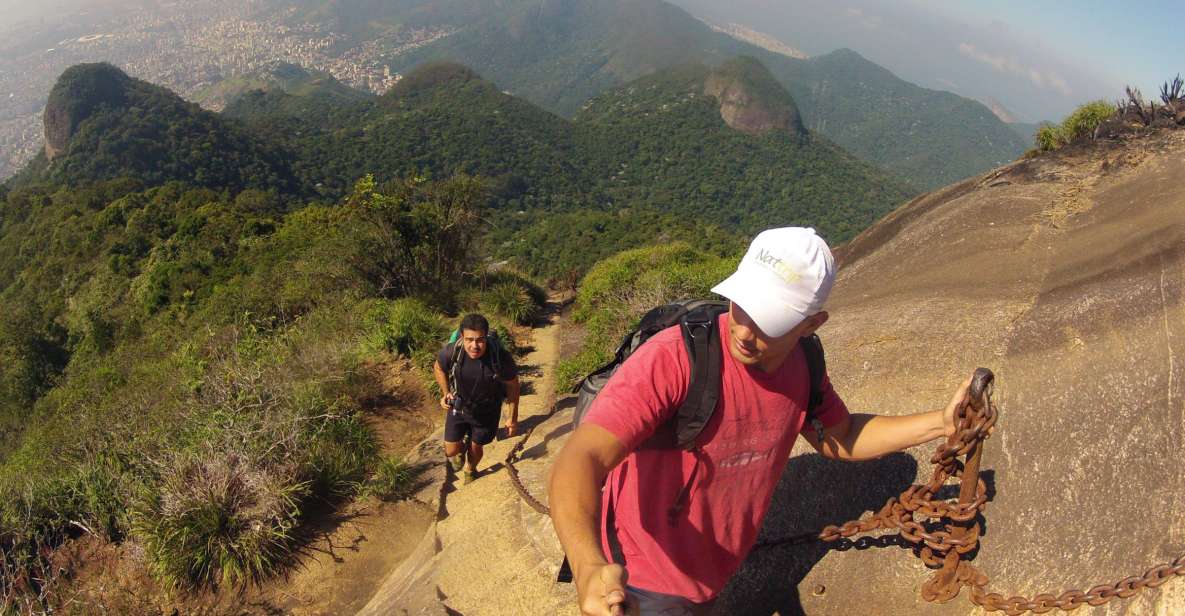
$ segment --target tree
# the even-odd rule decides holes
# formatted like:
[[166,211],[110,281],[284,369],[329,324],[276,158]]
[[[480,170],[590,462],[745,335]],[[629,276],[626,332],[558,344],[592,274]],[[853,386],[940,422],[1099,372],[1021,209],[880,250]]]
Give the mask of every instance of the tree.
[[474,242],[481,224],[480,214],[490,198],[487,188],[480,179],[459,174],[447,180],[431,182],[421,177],[415,176],[377,188],[373,176],[368,175],[359,181],[345,203],[346,213],[358,224],[358,240],[353,262],[356,269],[386,297],[410,295],[446,297],[472,268],[474,260]]

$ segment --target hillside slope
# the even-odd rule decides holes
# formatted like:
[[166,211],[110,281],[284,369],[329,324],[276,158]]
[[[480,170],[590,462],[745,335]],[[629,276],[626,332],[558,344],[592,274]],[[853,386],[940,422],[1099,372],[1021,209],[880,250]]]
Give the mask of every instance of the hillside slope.
[[501,211],[515,214],[500,218],[494,240],[500,258],[512,258],[535,273],[558,277],[625,248],[670,238],[692,240],[706,247],[732,246],[730,234],[751,232],[771,224],[810,224],[838,242],[851,237],[914,193],[909,187],[804,128],[794,100],[763,65],[752,58],[738,58],[711,70],[701,64],[666,70],[628,83],[589,102],[571,122],[506,93],[465,66],[444,62],[419,66],[385,96],[344,105],[278,91],[247,93],[225,110],[259,135],[294,152],[294,175],[323,195],[336,199],[366,172],[383,180],[413,172],[441,175],[463,172],[491,177]]
[[617,202],[643,204],[748,233],[773,225],[795,224],[819,227],[829,238],[850,237],[907,199],[914,192],[888,174],[851,156],[822,137],[805,130],[794,101],[763,65],[751,58],[741,57],[711,70],[701,65],[666,71],[625,84],[590,101],[575,118],[581,152],[606,193]]
[[504,93],[470,69],[453,63],[429,63],[409,73],[397,86],[383,96],[343,105],[327,98],[312,99],[283,91],[255,92],[243,96],[227,107],[226,115],[243,121],[251,130],[283,144],[296,153],[295,172],[307,185],[320,187],[318,192],[335,198],[349,190],[355,180],[368,172],[382,179],[391,179],[415,172],[446,176],[459,172],[498,177],[513,185],[507,189],[536,204],[557,194],[578,192],[573,188],[582,184],[581,171],[574,166],[573,145],[568,122],[523,100]]
[[45,113],[46,157],[50,160],[37,175],[18,178],[27,181],[43,181],[72,185],[132,176],[150,186],[176,180],[199,186],[240,190],[246,188],[269,188],[287,192],[294,189],[282,152],[215,114],[186,101],[165,88],[129,77],[111,64],[78,64],[62,73],[51,92]]
[[799,103],[808,127],[825,135],[855,155],[909,180],[923,190],[933,189],[1014,160],[1032,140],[1020,136],[981,103],[946,92],[926,89],[900,79],[886,69],[846,48],[821,56],[801,61],[771,53],[766,62]]
[[[988,531],[975,562],[1000,593],[1030,595],[1109,583],[1185,554],[1185,480],[1178,468],[1185,431],[1182,390],[1185,310],[1185,199],[1179,179],[1185,171],[1185,132],[1175,131],[1123,142],[1102,143],[1023,161],[923,197],[894,212],[846,246],[826,334],[829,365],[850,406],[898,414],[939,405],[946,389],[977,365],[990,367],[997,373],[1001,424],[984,452],[996,493],[986,512]],[[881,601],[918,614],[949,614],[949,608],[922,604],[905,580],[920,578],[920,567],[898,552],[871,551],[828,554],[802,581],[804,589],[826,582],[827,597],[802,596],[808,614],[833,601]],[[1185,584],[1177,583],[1091,614],[1178,613],[1185,604]],[[787,488],[811,493],[816,480],[786,478]],[[919,475],[929,476],[926,455],[917,455]],[[771,529],[794,525],[788,517],[771,521]],[[867,571],[860,583],[840,572]]]
[[345,104],[373,97],[370,93],[351,88],[338,81],[330,74],[319,71],[311,71],[290,63],[279,62],[249,74],[222,80],[198,92],[193,96],[194,100],[205,108],[220,111],[237,98],[249,92],[279,90],[293,95],[297,98],[324,100],[332,104]]

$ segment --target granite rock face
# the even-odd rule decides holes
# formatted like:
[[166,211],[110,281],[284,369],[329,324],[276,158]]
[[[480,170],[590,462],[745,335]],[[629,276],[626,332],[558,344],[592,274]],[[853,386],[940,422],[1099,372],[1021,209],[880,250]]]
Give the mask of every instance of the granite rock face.
[[80,123],[102,106],[119,107],[125,103],[127,86],[131,79],[118,68],[105,63],[75,65],[64,71],[49,95],[44,114],[44,135],[46,156],[51,161],[66,151],[73,136]]
[[754,60],[739,58],[711,72],[704,82],[704,93],[717,99],[720,105],[720,115],[727,125],[735,130],[751,135],[761,135],[772,132],[786,133],[795,136],[804,136],[806,132],[793,99],[764,67]]
[[[1185,277],[1185,131],[1165,131],[1126,142],[1095,144],[1022,161],[913,200],[839,250],[840,274],[828,307],[832,317],[822,331],[831,379],[852,410],[899,415],[944,406],[958,383],[980,365],[995,370],[1000,418],[995,435],[988,440],[982,464],[990,495],[984,537],[973,563],[990,578],[991,591],[1030,596],[1115,582],[1185,554]],[[944,606],[921,601],[918,590],[931,574],[911,552],[895,547],[828,551],[817,545],[755,552],[724,597],[721,614],[979,614],[964,594]],[[857,517],[909,485],[929,479],[933,445],[858,466],[830,463],[800,449],[788,467],[762,535],[774,538]],[[1128,600],[1078,611],[1091,614],[1180,614],[1185,607],[1185,578]]]

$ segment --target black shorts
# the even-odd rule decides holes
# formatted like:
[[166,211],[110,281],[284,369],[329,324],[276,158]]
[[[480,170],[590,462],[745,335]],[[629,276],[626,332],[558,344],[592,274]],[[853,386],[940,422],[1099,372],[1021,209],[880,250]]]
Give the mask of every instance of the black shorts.
[[459,414],[447,410],[444,437],[445,442],[458,442],[463,441],[466,435],[470,436],[472,442],[481,445],[486,445],[494,440],[498,430],[500,420],[501,404],[492,409],[487,409],[470,414]]

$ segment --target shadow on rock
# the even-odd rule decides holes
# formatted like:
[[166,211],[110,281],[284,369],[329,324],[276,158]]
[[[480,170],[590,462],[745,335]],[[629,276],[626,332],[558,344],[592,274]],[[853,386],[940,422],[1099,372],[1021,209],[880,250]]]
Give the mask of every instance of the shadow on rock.
[[[573,428],[570,418],[556,423],[542,438],[539,442],[522,452],[519,458],[525,460],[539,457],[547,454],[548,446],[550,442],[571,432]],[[558,400],[552,414],[547,416],[537,416],[529,419],[535,422],[530,425],[520,422],[520,428],[524,433],[545,421],[554,415],[573,408],[577,402],[574,396]]]
[[[772,499],[769,512],[759,536],[759,542],[775,542],[780,538],[816,531],[829,524],[839,524],[859,517],[866,512],[879,510],[889,498],[897,496],[914,482],[918,465],[912,456],[896,453],[877,460],[857,463],[832,461],[816,454],[797,456],[790,460]],[[893,538],[840,542],[838,546],[815,542],[799,545],[779,545],[754,550],[720,596],[714,611],[717,615],[768,616],[776,613],[785,616],[804,614],[796,586],[830,549],[863,549],[873,547],[906,547]]]

